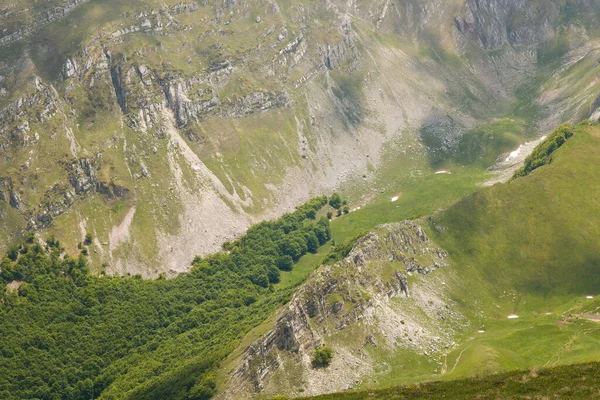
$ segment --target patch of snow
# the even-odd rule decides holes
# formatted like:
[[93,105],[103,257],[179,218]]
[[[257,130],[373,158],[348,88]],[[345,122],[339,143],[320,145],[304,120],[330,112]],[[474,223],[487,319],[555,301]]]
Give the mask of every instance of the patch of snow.
[[512,314],[514,315],[510,315],[509,314],[508,319],[515,319],[519,318],[519,316],[517,315]]
[[393,198],[392,196],[391,202],[396,202],[399,198],[399,196],[394,196]]
[[443,174],[451,174],[451,172],[446,170],[440,170],[435,172],[436,175]]
[[483,334],[481,333],[485,333],[485,330],[478,330],[478,333]]
[[592,299],[595,297],[591,296],[586,296],[586,299]]
[[546,136],[543,136],[538,139],[533,141],[527,142],[521,145],[515,150],[510,153],[506,158],[489,169],[491,171],[496,175],[490,180],[483,185],[490,186],[499,182],[506,182],[512,177],[516,170],[521,167],[524,161],[540,143],[546,139]]
[[512,159],[516,159],[520,154],[522,150],[523,146],[522,145],[514,151],[510,153],[508,157],[505,160],[505,162],[508,162],[512,160]]

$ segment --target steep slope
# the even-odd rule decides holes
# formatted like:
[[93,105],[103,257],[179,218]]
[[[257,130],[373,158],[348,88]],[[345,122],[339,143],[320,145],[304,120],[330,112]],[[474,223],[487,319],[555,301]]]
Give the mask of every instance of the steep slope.
[[528,371],[516,371],[490,376],[446,382],[437,382],[383,390],[342,393],[314,397],[320,400],[353,400],[375,398],[384,400],[393,399],[397,400],[424,397],[430,399],[452,399],[461,400],[467,398],[523,399],[551,397],[559,395],[573,399],[596,399],[600,396],[597,391],[599,362],[586,364],[563,366],[538,370],[534,368]]
[[[243,351],[239,367],[231,372],[231,387],[221,398],[245,398],[255,391],[271,396],[284,390],[286,394],[308,395],[347,389],[357,384],[363,377],[376,373],[371,350],[378,348],[401,349],[421,355],[432,354],[453,346],[456,333],[470,324],[465,316],[453,310],[455,305],[435,271],[446,266],[446,254],[430,242],[419,225],[408,223],[386,225],[360,239],[347,257],[337,265],[321,267],[298,291],[277,317],[273,329]],[[325,344],[335,347],[335,359],[328,369],[312,370],[310,357],[314,350]]]
[[[318,269],[296,294],[292,301],[258,331],[270,330],[250,345],[238,348],[223,366],[220,375],[227,388],[221,398],[247,398],[282,394],[293,396],[412,383],[431,379],[442,380],[519,368],[539,367],[597,360],[600,326],[595,322],[600,304],[594,297],[600,286],[598,255],[598,190],[600,127],[581,123],[578,127],[564,126],[542,143],[532,157],[547,155],[546,164],[510,182],[483,189],[445,210],[418,221],[426,230],[414,223],[382,226],[359,241],[344,262]],[[333,359],[327,368],[315,368],[310,363],[316,348],[324,345],[333,349]],[[559,146],[555,145],[566,131],[574,134]],[[406,281],[407,271],[418,271],[426,275],[415,274]]]
[[[549,297],[567,294],[583,295],[597,291],[599,282],[596,238],[599,232],[596,217],[600,204],[598,197],[600,193],[595,178],[599,159],[597,152],[600,140],[598,127],[580,126],[574,129],[568,128],[575,135],[552,154],[550,164],[536,169],[527,176],[513,180],[510,184],[498,185],[472,195],[430,220],[429,225],[437,242],[449,252],[458,265],[477,265],[482,274],[502,288],[509,285],[519,292]],[[547,141],[555,141],[551,135]],[[557,146],[545,146],[550,150]]]
[[141,273],[146,276],[185,271],[194,255],[211,253],[255,221],[277,215],[317,193],[326,192],[355,176],[371,178],[381,162],[381,150],[391,139],[418,138],[428,149],[430,161],[437,166],[460,149],[462,136],[481,123],[518,111],[508,144],[502,141],[504,129],[491,139],[493,155],[508,149],[512,144],[556,122],[589,116],[598,106],[596,32],[598,1],[534,2],[532,6],[522,0],[490,1],[371,1],[343,2],[230,1],[178,2],[93,0],[57,2],[9,2],[0,11],[0,65],[0,181],[3,222],[0,247],[29,229],[55,233],[72,253],[87,230],[96,238],[90,260],[94,272]]

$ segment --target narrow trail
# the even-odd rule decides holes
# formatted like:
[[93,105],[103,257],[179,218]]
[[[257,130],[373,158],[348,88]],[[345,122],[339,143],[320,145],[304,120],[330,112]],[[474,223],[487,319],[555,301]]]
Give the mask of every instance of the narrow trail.
[[447,370],[447,355],[444,356],[444,361],[441,370],[441,375],[442,375],[446,374]]
[[[459,355],[456,359],[453,367],[449,373],[451,374],[455,369],[460,361],[461,358],[464,352],[472,346],[470,345],[462,350],[459,354]],[[445,359],[445,363],[446,365],[446,361]],[[445,372],[444,370],[443,375]]]
[[562,357],[564,353],[568,352],[577,341],[583,337],[588,335],[597,329],[591,328],[586,328],[588,329],[583,329],[575,334],[555,353],[551,356],[549,360],[544,364],[544,368],[551,366],[555,366],[559,364]]

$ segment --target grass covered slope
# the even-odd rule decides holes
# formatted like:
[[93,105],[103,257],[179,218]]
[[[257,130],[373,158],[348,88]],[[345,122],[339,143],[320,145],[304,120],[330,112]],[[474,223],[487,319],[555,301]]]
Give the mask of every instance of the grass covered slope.
[[319,396],[313,398],[320,400],[347,400],[372,399],[393,400],[422,398],[431,399],[465,399],[469,398],[492,399],[516,399],[551,398],[588,399],[600,399],[600,363],[589,363],[577,365],[564,366],[541,370],[515,371],[490,376],[459,380],[448,382],[438,382],[372,391],[353,392]]
[[[600,253],[598,199],[600,188],[597,178],[599,170],[600,127],[587,124],[560,126],[533,154],[551,155],[552,163],[545,163],[529,173],[510,182],[483,189],[443,211],[419,220],[426,227],[431,240],[449,254],[449,265],[418,278],[414,276],[408,279],[409,297],[393,300],[399,314],[416,308],[406,302],[424,298],[425,288],[434,288],[438,297],[444,291],[448,311],[466,317],[466,321],[451,337],[454,343],[423,353],[406,345],[416,342],[414,336],[397,335],[395,346],[389,346],[375,334],[376,344],[363,340],[373,323],[348,323],[342,328],[336,327],[334,314],[311,320],[324,345],[333,348],[334,357],[331,367],[317,370],[306,369],[305,378],[298,378],[298,362],[283,363],[279,371],[287,371],[290,382],[297,377],[296,390],[289,385],[265,382],[261,391],[253,394],[260,399],[277,393],[289,396],[312,395],[333,390],[377,390],[400,385],[411,385],[414,392],[432,398],[450,386],[458,391],[448,398],[466,398],[480,392],[494,398],[494,379],[443,384],[421,392],[413,386],[419,382],[455,380],[516,370],[600,361],[600,326],[597,322],[600,305],[600,266],[596,255]],[[340,380],[356,370],[339,362],[350,354],[368,365],[343,389],[313,389],[330,378]],[[508,375],[501,380],[516,393],[521,390],[536,393],[537,384],[520,386]],[[412,391],[394,390],[373,393],[376,398],[396,398]],[[363,275],[360,281],[369,299],[387,291],[368,289]],[[302,350],[282,355],[306,361],[311,352]],[[432,331],[438,334],[444,331],[445,317],[435,321]],[[570,138],[549,153],[556,138],[565,136],[568,131]],[[571,393],[576,398],[590,398],[589,393],[578,388]],[[372,311],[375,315],[385,302],[375,301]],[[419,332],[424,332],[423,320],[414,319]],[[425,336],[425,343],[435,343],[434,335]],[[401,319],[409,326],[414,325],[406,315]],[[340,269],[349,268],[350,257]],[[549,386],[555,390],[562,390],[564,386]],[[367,215],[370,208],[366,207],[360,211]],[[386,321],[387,312],[377,322]],[[530,374],[524,371],[517,379]],[[374,268],[384,265],[375,261]],[[353,271],[345,274],[349,280]],[[357,396],[368,396],[370,391]]]
[[600,185],[598,179],[600,171],[600,127],[579,125],[573,129],[575,135],[553,154],[552,163],[508,184],[500,184],[474,194],[430,219],[430,226],[437,242],[450,252],[456,267],[464,271],[467,266],[474,266],[494,287],[501,288],[513,287],[520,295],[536,295],[546,299],[554,295],[579,295],[592,294],[600,288],[600,212]]

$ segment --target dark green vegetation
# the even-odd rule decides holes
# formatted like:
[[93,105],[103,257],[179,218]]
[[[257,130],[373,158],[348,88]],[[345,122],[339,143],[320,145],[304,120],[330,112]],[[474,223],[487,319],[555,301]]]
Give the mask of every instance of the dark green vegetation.
[[568,140],[573,136],[573,127],[567,123],[558,128],[525,159],[524,166],[515,173],[513,179],[520,177],[526,176],[534,170],[542,166],[552,162],[552,154]]
[[323,368],[328,367],[333,357],[333,350],[328,347],[321,347],[316,349],[315,350],[311,361],[313,368]]
[[381,390],[341,393],[314,397],[314,399],[325,400],[394,399],[498,399],[564,398],[575,399],[600,399],[600,363],[588,363],[586,364],[563,366],[541,370],[515,371],[484,377],[457,380],[448,382],[435,382]]
[[291,269],[294,262],[307,252],[314,252],[331,237],[327,218],[315,219],[316,214],[327,202],[327,197],[319,197],[274,222],[263,222],[249,229],[246,235],[227,246],[229,251],[194,261],[192,271],[173,279],[142,280],[139,276],[117,278],[88,275],[86,257],[80,256],[77,260],[62,255],[60,243],[54,240],[48,242],[45,248],[31,240],[12,250],[2,263],[1,282],[2,303],[0,307],[0,399],[37,398],[41,399],[138,398],[202,399],[211,397],[215,388],[214,373],[220,360],[226,356],[245,333],[268,317],[275,308],[290,297],[290,286],[274,288],[273,284],[279,281],[280,269]]

